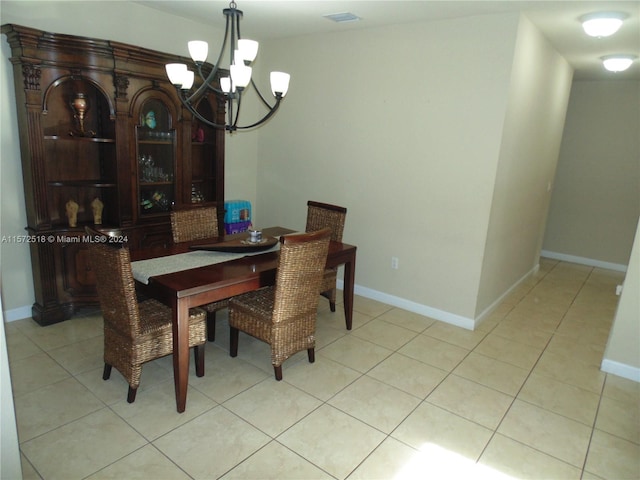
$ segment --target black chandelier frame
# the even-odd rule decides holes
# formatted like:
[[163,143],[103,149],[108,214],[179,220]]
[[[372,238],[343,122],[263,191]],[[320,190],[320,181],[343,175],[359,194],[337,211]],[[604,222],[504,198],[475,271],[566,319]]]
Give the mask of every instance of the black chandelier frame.
[[[269,104],[256,85],[252,74],[250,82],[261,101],[268,110],[262,118],[251,124],[243,126],[238,125],[239,116],[242,103],[242,96],[247,87],[235,86],[230,75],[230,91],[226,92],[216,86],[216,78],[221,70],[220,65],[225,52],[225,48],[229,43],[229,51],[230,65],[234,64],[238,40],[242,39],[240,31],[240,21],[244,13],[237,8],[237,4],[233,1],[222,11],[226,18],[224,39],[217,60],[209,74],[205,75],[204,68],[207,62],[193,61],[201,81],[201,83],[193,93],[189,94],[190,89],[184,89],[179,85],[174,85],[182,103],[193,116],[205,124],[214,128],[223,129],[230,132],[251,129],[261,125],[276,113],[284,96],[282,92],[274,92],[275,101],[273,105]],[[203,116],[195,107],[208,92],[213,92],[217,95],[224,97],[226,104],[226,115],[228,121],[224,124],[220,124]],[[245,65],[250,65],[250,61],[244,60]]]

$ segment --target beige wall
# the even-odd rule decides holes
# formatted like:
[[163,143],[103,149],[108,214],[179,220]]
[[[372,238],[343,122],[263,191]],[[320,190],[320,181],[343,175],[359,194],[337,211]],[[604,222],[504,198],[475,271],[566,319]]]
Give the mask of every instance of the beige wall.
[[628,269],[624,280],[623,289],[618,305],[602,363],[602,370],[640,382],[640,239],[640,221],[638,221]]
[[[344,241],[358,245],[357,284],[365,294],[454,323],[472,328],[477,314],[531,270],[537,259],[548,203],[547,183],[552,179],[570,84],[570,69],[527,20],[521,25],[518,15],[495,15],[322,35],[314,35],[267,43],[265,63],[282,62],[282,68],[292,72],[291,91],[281,112],[260,138],[258,197],[261,224],[286,223],[303,229],[308,198],[340,204],[349,208]],[[482,305],[478,300],[481,278],[491,286],[482,291]],[[392,256],[399,257],[399,270],[391,270]],[[525,134],[535,130],[537,143]],[[483,266],[484,254],[491,256]],[[516,230],[516,241],[509,236]]]
[[[4,36],[2,36],[2,62],[0,70],[0,105],[4,106],[0,110],[0,235],[25,235],[26,216],[17,124],[17,119],[12,69],[9,61],[10,49]],[[35,301],[28,244],[22,243],[11,243],[1,242],[0,247],[0,269],[3,305],[6,310],[19,309],[18,317],[30,315],[30,307]],[[11,320],[11,315],[6,315],[7,319]]]
[[11,379],[11,373],[9,367],[5,329],[2,310],[2,301],[0,297],[0,411],[3,413],[0,416],[0,458],[3,460],[0,463],[0,478],[7,479],[22,479],[22,472],[19,447],[15,412]]
[[616,265],[627,266],[637,221],[640,211],[640,81],[575,81],[572,88],[567,118],[543,248],[546,254],[563,254]]
[[506,113],[492,204],[475,313],[477,318],[487,311],[513,286],[537,267],[561,140],[573,70],[526,18],[522,16],[518,35],[509,91],[508,109]]

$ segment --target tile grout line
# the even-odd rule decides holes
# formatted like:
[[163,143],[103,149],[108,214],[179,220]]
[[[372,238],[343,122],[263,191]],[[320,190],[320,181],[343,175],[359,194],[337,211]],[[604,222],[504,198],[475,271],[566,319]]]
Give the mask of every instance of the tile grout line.
[[[476,462],[480,460],[488,447],[497,434],[500,427],[503,423],[522,391],[522,390],[532,374],[550,343],[553,338],[553,334],[547,341],[535,362],[531,367],[529,372],[516,393],[513,397],[513,399],[495,428],[489,440],[484,447]],[[544,280],[560,263],[558,262],[537,282],[529,290],[509,312],[513,311],[526,297],[532,293],[536,286],[542,284]],[[516,439],[506,436],[510,439],[537,451],[541,453],[564,463],[571,465],[564,460],[553,456],[539,450],[529,445],[523,443]],[[501,321],[494,326],[494,330],[505,318],[509,314],[505,314]]]
[[[540,361],[544,353],[547,352],[551,342],[555,337],[560,326],[565,319],[571,308],[576,305],[576,301],[585,287],[593,276],[595,270],[591,269],[588,274],[583,281],[580,287],[574,295],[572,301],[566,308],[559,323],[556,326],[553,332],[538,356],[535,362],[530,368],[529,372],[516,393],[510,405],[505,412],[500,421],[493,431],[487,443],[484,447],[480,453],[476,462],[477,463],[484,454],[488,446],[495,437],[500,427],[509,411],[512,407],[515,401],[521,393],[527,381],[530,379],[531,375]],[[399,426],[421,405],[425,403],[430,395],[448,378],[453,374],[455,375],[454,370],[466,359],[467,359],[472,352],[478,353],[479,355],[483,355],[476,351],[482,340],[480,342],[476,343],[460,361],[448,371],[444,377],[435,385],[425,397],[421,399],[416,407],[415,407],[400,421],[398,423],[388,434],[381,431],[364,421],[350,415],[350,416],[355,419],[379,431],[385,435],[384,439],[366,456],[362,460],[347,476],[352,475],[358,468],[364,462],[378,449],[383,442],[390,438],[394,431],[396,431]],[[319,406],[315,408],[312,412],[316,410],[323,405],[327,405],[331,407],[336,408],[329,404],[328,402],[338,394],[343,391],[350,386],[355,382],[361,379],[365,376],[372,378],[374,377],[369,377],[369,373],[378,365],[383,362],[387,359],[392,355],[396,354],[406,356],[399,352],[399,350],[402,346],[393,350],[391,354],[371,367],[365,372],[358,372],[359,376],[347,385],[346,385],[338,392],[332,395],[329,399],[325,400],[319,399],[313,395],[292,384],[288,384],[301,391],[308,394],[317,399],[321,402]],[[548,271],[544,275],[544,276],[528,289],[527,293],[521,297],[516,304],[512,305],[510,309],[504,314],[498,322],[485,332],[483,339],[487,337],[491,333],[504,321],[507,315],[511,312],[519,305],[532,293],[536,286],[540,285],[549,274],[558,268],[561,262],[558,262]],[[582,468],[583,476],[586,471],[585,469],[589,451],[591,447],[591,443],[595,432],[595,427],[601,407],[604,394],[605,387],[607,382],[609,378],[609,375],[605,374],[605,379],[600,389],[598,404],[592,423],[591,427],[591,431],[588,444],[587,449],[583,463]],[[116,413],[111,407],[111,405],[106,404],[106,402],[100,398],[98,398],[102,403],[120,418],[135,431],[148,441],[146,444],[126,454],[123,458],[141,449],[145,446],[150,444],[157,450],[157,447],[153,443],[153,441],[147,440],[146,437],[139,432],[126,420]],[[232,467],[229,471],[233,470],[236,467],[245,461],[263,448],[270,443],[274,441],[281,445],[282,445],[290,451],[304,459],[306,461],[313,464],[312,462],[296,452],[290,449],[284,445],[280,443],[277,439],[284,431],[274,437],[268,434],[266,435],[272,439],[261,448],[257,450],[240,462]],[[205,414],[210,411],[217,406],[222,406],[225,408],[223,404],[216,401],[202,392],[205,397],[212,399],[211,400],[216,404],[204,412],[199,414],[195,417],[187,422],[188,423]],[[44,352],[50,358],[57,364],[61,366],[66,372],[70,374],[70,377],[75,378],[77,381],[77,376],[72,374],[69,370],[57,362],[50,354],[48,350],[44,350],[38,344],[37,347]],[[517,440],[513,440],[517,442],[552,458],[554,458],[561,462],[574,467],[579,468],[561,459],[558,459],[552,455],[550,455],[535,448],[525,444]],[[24,458],[39,475],[39,473],[31,461],[25,456]],[[183,424],[176,427],[165,433],[157,438],[160,438],[165,435],[184,425]],[[346,334],[334,340],[323,346],[323,348],[333,343],[348,334]],[[421,332],[416,332],[416,335],[412,338],[416,338],[418,335],[422,335],[430,327],[428,327]],[[382,382],[405,393],[409,393],[401,389],[385,382]],[[231,412],[234,416],[235,415],[243,421],[250,424],[247,420]],[[473,380],[469,380],[480,385],[482,385],[488,388],[492,388],[477,382]],[[382,314],[371,318],[369,321],[379,318]],[[470,421],[464,417],[454,413],[453,414],[463,419]],[[95,396],[91,390],[87,387],[82,384],[84,388],[88,390]],[[503,362],[504,361],[500,359],[494,359],[492,357],[488,357],[497,361]],[[555,414],[555,412],[553,412],[542,407],[538,407],[545,410]],[[434,366],[416,359],[413,360],[419,361],[427,365]],[[183,471],[177,464],[169,459],[171,462]],[[292,426],[299,422],[303,419],[298,419]],[[316,467],[323,471],[325,470],[316,465]],[[357,337],[361,340],[369,341],[363,338]],[[113,463],[117,463],[120,459],[113,461]],[[436,337],[431,337],[437,340],[442,341]],[[394,438],[396,440],[405,445],[405,443],[398,440]],[[616,435],[610,434],[619,438],[623,438]],[[97,471],[100,471],[107,467],[106,466]],[[27,334],[23,332],[24,335],[30,338]],[[160,452],[164,456],[168,459],[164,453]],[[560,414],[556,414],[565,417],[570,418]],[[375,345],[378,345],[373,342],[369,342]],[[407,446],[415,450],[414,448],[408,445]],[[412,340],[410,340],[404,344],[405,345]],[[433,367],[438,369],[443,370],[438,367]],[[512,365],[508,362],[504,362],[510,365]],[[348,415],[349,415],[347,412],[342,412]],[[457,346],[459,345],[453,344],[451,344]],[[412,358],[411,356],[406,358]],[[572,385],[571,383],[566,385]],[[526,400],[520,400],[524,402]],[[84,416],[90,415],[90,413]],[[348,368],[352,368],[347,366],[346,366]],[[287,431],[291,426],[286,430]],[[263,430],[257,429],[261,431]]]

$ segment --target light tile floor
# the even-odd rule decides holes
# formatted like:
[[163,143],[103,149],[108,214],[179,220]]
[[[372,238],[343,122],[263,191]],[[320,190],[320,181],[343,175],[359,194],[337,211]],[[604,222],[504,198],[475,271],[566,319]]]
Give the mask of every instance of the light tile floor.
[[640,479],[640,384],[599,371],[616,304],[615,287],[624,279],[622,273],[543,259],[540,271],[517,288],[476,331],[469,331],[357,296],[353,331],[345,331],[343,313],[331,313],[322,298],[318,322],[316,363],[309,365],[304,352],[284,363],[284,381],[275,382],[266,345],[241,335],[238,359],[228,356],[228,327],[224,313],[218,322],[218,341],[206,346],[206,377],[198,378],[191,372],[186,413],[176,414],[170,356],[146,365],[135,404],[126,403],[127,386],[115,369],[109,381],[102,381],[102,320],[98,310],[43,329],[28,318],[6,325],[24,477],[28,479],[392,479],[431,478]]

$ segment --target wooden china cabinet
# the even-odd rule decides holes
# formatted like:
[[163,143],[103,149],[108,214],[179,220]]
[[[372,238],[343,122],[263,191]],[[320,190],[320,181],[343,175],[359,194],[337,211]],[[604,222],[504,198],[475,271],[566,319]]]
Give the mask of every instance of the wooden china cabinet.
[[[217,205],[219,214],[218,224],[223,227],[224,203],[224,131],[200,125],[182,105],[175,90],[166,77],[164,64],[175,62],[189,63],[188,59],[117,42],[50,33],[26,27],[8,24],[1,29],[11,47],[27,217],[26,235],[30,248],[36,301],[32,308],[33,318],[42,326],[68,319],[79,307],[98,304],[94,276],[89,263],[87,243],[93,240],[85,235],[84,227],[89,225],[126,241],[131,249],[171,242],[169,214],[172,209],[200,205]],[[224,124],[224,101],[213,94],[198,105],[198,111]]]

